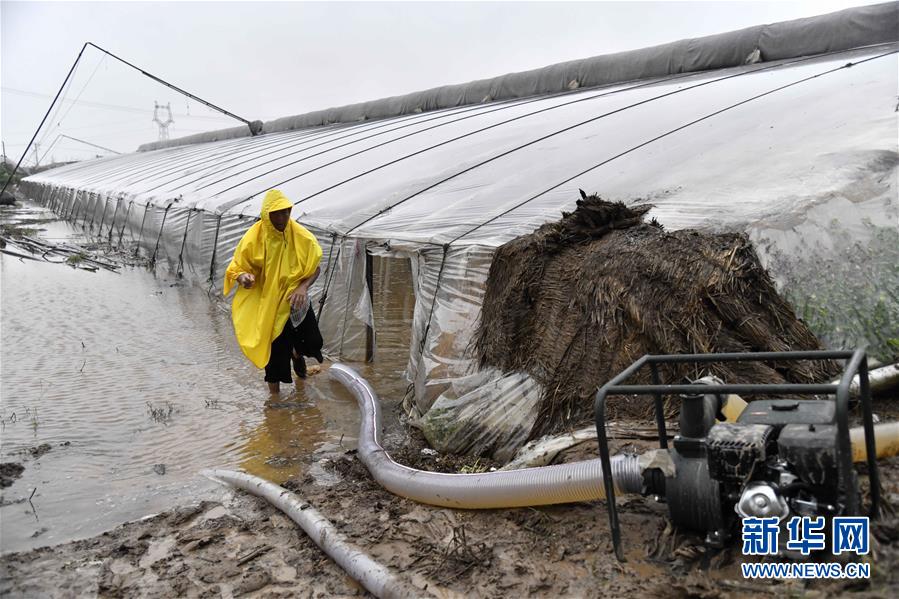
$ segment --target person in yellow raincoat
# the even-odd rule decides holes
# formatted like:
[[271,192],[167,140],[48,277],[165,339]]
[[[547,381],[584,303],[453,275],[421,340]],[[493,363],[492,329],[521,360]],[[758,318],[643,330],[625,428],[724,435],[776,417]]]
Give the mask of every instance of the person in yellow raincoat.
[[272,394],[279,393],[281,382],[292,384],[290,364],[293,360],[294,372],[302,379],[306,374],[304,355],[322,361],[321,349],[323,342],[312,306],[308,306],[305,317],[296,327],[291,321],[291,309],[301,312],[309,303],[309,289],[319,275],[322,250],[314,235],[289,217],[293,205],[280,190],[270,190],[265,195],[259,220],[243,236],[225,273],[224,290],[225,297],[237,285],[232,305],[232,319],[237,340],[244,354],[259,368],[265,368],[265,379]]

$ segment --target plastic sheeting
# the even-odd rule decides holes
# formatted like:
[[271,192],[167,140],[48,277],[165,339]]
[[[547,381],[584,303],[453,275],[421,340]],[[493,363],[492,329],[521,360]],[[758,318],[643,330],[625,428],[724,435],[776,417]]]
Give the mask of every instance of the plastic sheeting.
[[[470,358],[470,344],[481,305],[493,250],[489,248],[466,246],[448,249],[445,255],[442,249],[424,249],[416,254],[415,305],[409,369],[407,374],[414,385],[414,401],[407,405],[413,415],[423,415],[440,395],[452,387],[457,378],[472,374],[475,368]],[[468,386],[461,391],[457,385],[452,394],[456,397],[470,390]]]
[[451,381],[451,388],[437,398],[430,408],[418,421],[419,426],[431,445],[449,453],[489,455],[500,461],[510,460],[518,448],[525,444],[534,425],[542,393],[542,387],[531,377],[522,373],[504,374],[493,369],[487,369],[468,376],[459,377]]
[[[296,202],[295,214],[306,225],[347,236],[387,241],[393,245],[458,243],[497,246],[572,207],[579,186],[612,199],[648,198],[658,205],[657,216],[670,226],[695,226],[713,219],[720,225],[744,226],[781,209],[785,198],[806,198],[809,189],[826,189],[866,165],[866,152],[895,150],[893,98],[896,87],[896,55],[859,62],[895,48],[890,46],[779,65],[760,65],[508,103],[456,109],[352,126],[224,141],[73,165],[28,178],[77,189],[99,198],[255,216],[266,190],[277,186]],[[835,173],[816,172],[822,158],[834,163]],[[859,63],[851,68],[840,68],[849,60]]]
[[[351,123],[492,101],[560,92],[568,89],[596,86],[680,73],[732,67],[760,60],[768,61],[848,49],[866,45],[899,40],[899,4],[890,2],[881,4],[847,9],[830,14],[767,25],[761,25],[727,33],[679,41],[648,48],[561,63],[533,70],[457,85],[449,85],[404,95],[277,119],[264,124],[263,132],[272,132],[301,129],[336,123]],[[196,143],[206,143],[250,134],[248,127],[241,126],[142,145],[139,152]]]
[[[239,138],[78,163],[26,178],[23,190],[113,243],[136,243],[147,253],[186,277],[218,285],[238,239],[258,215],[263,193],[276,186],[295,202],[294,216],[317,235],[324,249],[322,278],[312,291],[315,309],[326,295],[320,318],[329,356],[359,360],[369,355],[373,324],[366,278],[367,252],[411,257],[416,301],[407,375],[414,389],[405,403],[411,414],[424,419],[432,406],[518,406],[529,392],[526,382],[492,379],[498,394],[478,394],[471,385],[486,384],[467,353],[494,248],[572,209],[581,188],[610,200],[654,203],[653,215],[670,229],[696,227],[747,231],[764,244],[761,252],[788,251],[808,236],[828,237],[827,219],[896,228],[899,220],[895,183],[899,152],[896,136],[897,43],[803,59],[794,59],[504,102],[495,102],[354,124]],[[519,441],[511,432],[502,440],[483,438],[480,447],[500,448]],[[467,438],[461,444],[477,452],[478,444]],[[864,228],[849,228],[864,243]]]

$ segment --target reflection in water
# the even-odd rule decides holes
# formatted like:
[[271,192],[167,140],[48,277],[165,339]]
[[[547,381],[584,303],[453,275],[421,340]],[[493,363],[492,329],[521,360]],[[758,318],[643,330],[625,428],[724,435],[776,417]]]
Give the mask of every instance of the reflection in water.
[[[246,434],[248,440],[241,450],[241,468],[250,473],[280,484],[304,471],[313,453],[349,449],[355,446],[358,429],[358,413],[353,397],[341,386],[327,376],[327,362],[320,373],[298,383],[295,388],[265,402],[263,421]],[[374,363],[353,365],[374,385],[387,409],[396,408],[403,396],[407,382],[402,376],[408,357],[414,301],[411,285],[411,268],[408,260],[373,257],[373,307],[377,346],[376,357]]]
[[324,418],[316,406],[302,400],[302,396],[298,390],[296,393],[283,393],[281,397],[274,397],[266,402],[263,412],[263,421],[250,432],[247,441],[241,450],[244,457],[240,463],[240,467],[247,472],[279,484],[299,474],[303,464],[308,458],[326,439]]

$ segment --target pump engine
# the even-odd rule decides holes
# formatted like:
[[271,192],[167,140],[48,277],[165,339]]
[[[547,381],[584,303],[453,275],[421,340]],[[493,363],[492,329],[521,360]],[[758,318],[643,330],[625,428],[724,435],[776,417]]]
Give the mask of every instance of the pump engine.
[[[853,377],[858,374],[871,486],[870,516],[878,515],[879,481],[873,445],[873,427],[864,350],[849,352],[832,351],[662,356],[645,356],[597,392],[596,417],[601,459],[608,460],[608,446],[603,423],[605,396],[613,394],[654,395],[661,450],[670,458],[669,468],[651,467],[644,471],[644,493],[667,503],[671,520],[679,527],[705,533],[707,544],[720,547],[734,534],[742,517],[776,517],[780,521],[792,515],[809,516],[860,515],[860,499],[857,479],[852,464],[848,422],[849,387]],[[620,385],[645,364],[653,370],[653,380],[658,380],[658,366],[663,363],[793,359],[847,359],[847,364],[839,384],[731,385],[709,376],[690,385]],[[669,448],[662,411],[662,395],[681,395],[679,433]],[[730,393],[780,396],[780,398],[751,401],[734,422],[725,422],[723,414]],[[613,484],[604,473],[613,540],[617,556],[622,559]],[[832,399],[790,399],[782,396],[791,395],[830,395]]]

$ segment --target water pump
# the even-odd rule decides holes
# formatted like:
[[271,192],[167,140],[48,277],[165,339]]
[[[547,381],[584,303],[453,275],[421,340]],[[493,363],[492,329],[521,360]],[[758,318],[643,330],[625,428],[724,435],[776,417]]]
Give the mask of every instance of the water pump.
[[[618,559],[623,561],[614,487],[606,465],[609,455],[604,412],[607,395],[647,395],[654,398],[663,466],[651,466],[644,471],[644,493],[667,503],[671,520],[676,526],[705,534],[707,545],[721,548],[738,528],[739,520],[746,517],[777,517],[780,521],[792,515],[809,516],[861,515],[859,487],[852,462],[848,417],[849,389],[854,377],[858,376],[858,400],[862,408],[871,499],[868,515],[877,517],[879,505],[879,480],[876,459],[865,350],[644,356],[600,389],[596,397],[596,421],[613,542]],[[664,364],[751,361],[847,360],[839,384],[726,384],[711,376],[687,385],[666,385],[659,382],[659,366]],[[680,431],[669,448],[661,400],[666,395],[680,396]],[[752,401],[734,422],[726,422],[723,413],[730,394],[777,396],[777,398]],[[642,367],[650,368],[653,385],[622,385]],[[796,396],[826,396],[830,399],[792,399]]]

